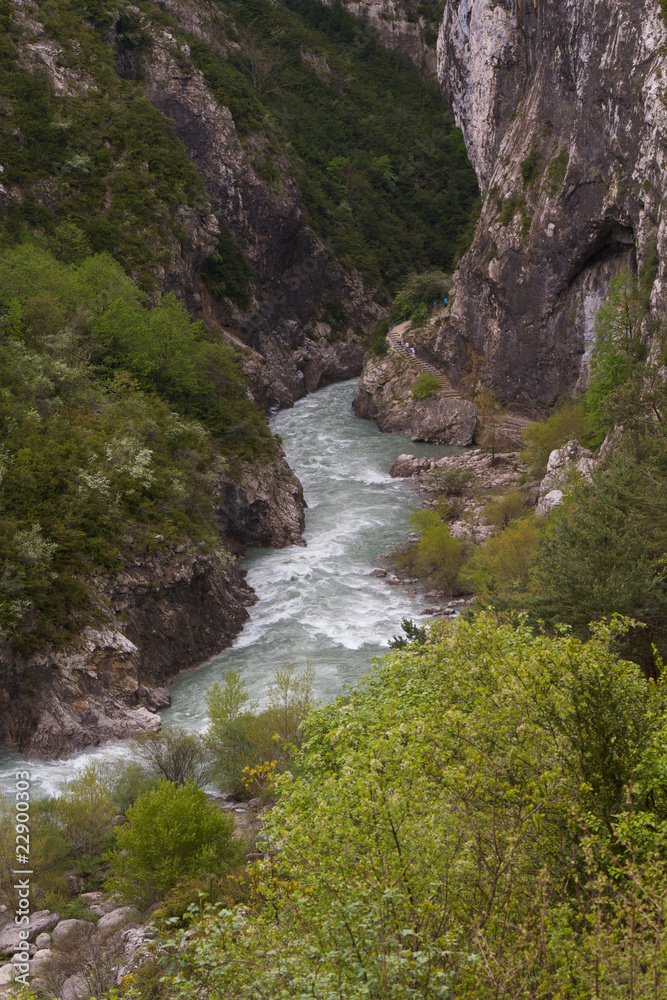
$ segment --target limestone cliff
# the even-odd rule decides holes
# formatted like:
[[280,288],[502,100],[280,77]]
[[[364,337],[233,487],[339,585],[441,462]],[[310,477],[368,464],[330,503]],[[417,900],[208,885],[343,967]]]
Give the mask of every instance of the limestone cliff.
[[430,341],[426,354],[446,368],[452,382],[468,391],[489,386],[503,404],[528,413],[544,413],[560,397],[585,386],[595,310],[604,298],[611,278],[624,267],[643,270],[652,282],[651,317],[664,317],[667,304],[664,278],[667,111],[665,104],[665,30],[658,0],[495,0],[447,0],[438,42],[438,72],[443,94],[462,130],[485,199],[473,245],[461,262],[456,278],[453,306]]
[[477,421],[477,409],[470,400],[451,398],[440,392],[421,399],[414,395],[418,372],[409,361],[392,351],[386,358],[373,358],[368,360],[354,402],[354,411],[357,416],[376,421],[380,431],[411,436],[412,440],[466,447],[472,443]]

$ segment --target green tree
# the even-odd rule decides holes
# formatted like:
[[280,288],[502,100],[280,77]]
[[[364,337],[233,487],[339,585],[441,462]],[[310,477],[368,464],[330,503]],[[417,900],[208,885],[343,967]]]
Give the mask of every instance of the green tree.
[[97,855],[109,845],[115,806],[111,796],[108,776],[103,766],[94,761],[85,766],[76,776],[65,783],[54,802],[53,811],[55,823],[65,839],[78,854]]
[[552,998],[571,995],[594,996],[597,983],[609,986],[629,969],[646,988],[660,974],[666,937],[660,897],[664,882],[665,818],[650,805],[661,779],[651,760],[664,762],[664,685],[646,682],[634,664],[619,661],[613,650],[620,626],[601,627],[588,643],[565,634],[552,638],[481,615],[475,621],[433,626],[426,641],[394,651],[348,696],[311,713],[297,777],[282,776],[280,799],[266,820],[266,858],[252,866],[254,893],[243,912],[209,908],[186,943],[179,937],[167,945],[177,962],[172,985],[178,997],[195,995],[204,985],[211,999],[252,996],[356,1000],[369,997],[480,1000],[508,997]]
[[125,898],[147,905],[161,898],[182,878],[208,873],[225,876],[239,863],[243,855],[243,844],[234,837],[234,818],[208,801],[206,793],[192,784],[178,785],[163,780],[157,788],[140,795],[127,812],[128,824],[115,828],[116,848],[109,856],[111,871],[108,888]]
[[527,605],[534,616],[552,625],[563,622],[571,626],[580,637],[587,634],[589,624],[615,612],[636,620],[640,626],[629,631],[622,641],[625,654],[638,659],[649,674],[658,669],[653,645],[664,651],[667,638],[667,598],[665,594],[665,568],[663,556],[667,542],[667,510],[664,503],[665,476],[664,440],[660,437],[643,441],[643,460],[638,461],[636,452],[619,444],[609,465],[596,473],[592,484],[582,483],[575,489],[568,503],[550,517],[547,529],[538,541],[534,571]]
[[643,321],[646,315],[646,303],[641,295],[637,278],[625,268],[618,276],[610,281],[608,297],[597,312],[595,318],[596,339],[591,361],[591,372],[588,389],[585,396],[586,410],[591,429],[598,443],[602,441],[613,420],[609,406],[617,391],[630,381],[637,381],[634,377],[638,365],[643,359],[644,352],[641,338]]
[[511,491],[499,497],[491,500],[484,507],[483,515],[486,522],[498,532],[502,531],[509,526],[511,522],[526,514],[526,503],[522,494],[517,491]]
[[443,590],[449,594],[460,593],[462,588],[459,574],[471,547],[468,540],[453,537],[442,508],[438,511],[428,509],[414,512],[410,519],[413,525],[420,533],[418,541],[395,553],[394,562],[397,568],[405,570],[421,578],[429,585]]
[[462,580],[469,584],[474,592],[481,601],[501,610],[520,607],[525,603],[525,595],[530,583],[530,574],[535,561],[539,526],[535,517],[524,517],[511,523],[502,533],[486,539],[475,549],[462,570]]
[[199,734],[190,732],[180,727],[172,726],[162,729],[156,733],[150,733],[135,739],[130,743],[130,752],[147,766],[152,772],[177,786],[192,783],[199,787],[207,782],[214,765],[211,754],[204,740]]

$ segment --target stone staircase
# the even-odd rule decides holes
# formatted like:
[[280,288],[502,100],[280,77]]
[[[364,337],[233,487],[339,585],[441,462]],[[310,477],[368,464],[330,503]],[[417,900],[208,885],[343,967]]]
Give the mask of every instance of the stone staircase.
[[[445,373],[434,366],[418,357],[406,354],[404,350],[404,334],[408,332],[412,323],[409,320],[396,325],[389,330],[387,337],[391,350],[406,358],[421,370],[434,376],[438,381],[441,387],[440,394],[447,398],[462,398],[460,394],[454,389]],[[519,448],[524,446],[523,434],[526,427],[530,422],[528,418],[507,414],[500,417],[497,431],[508,442]]]
[[435,376],[441,387],[440,394],[447,398],[461,398],[460,394],[454,389],[444,372],[420,358],[404,352],[402,335],[404,331],[410,328],[410,320],[390,329],[387,338],[392,349],[397,353],[406,358],[423,371]]

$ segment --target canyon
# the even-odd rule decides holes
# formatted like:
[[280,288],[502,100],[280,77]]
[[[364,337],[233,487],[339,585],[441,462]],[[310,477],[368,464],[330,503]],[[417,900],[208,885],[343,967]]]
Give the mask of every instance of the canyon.
[[[461,128],[483,199],[472,245],[459,262],[449,306],[415,334],[420,355],[447,375],[460,400],[426,400],[419,408],[403,407],[399,433],[449,444],[468,444],[474,432],[474,396],[486,388],[512,413],[540,417],[585,386],[597,310],[612,280],[624,267],[640,274],[651,306],[644,337],[656,337],[667,308],[663,261],[667,236],[663,206],[667,117],[663,76],[665,28],[657,0],[568,0],[556,6],[540,0],[447,0],[438,31],[414,4],[392,2],[345,5],[375,26],[381,42],[411,59],[425,78],[435,70],[445,103]],[[161,291],[173,291],[208,327],[237,346],[254,401],[264,411],[283,408],[322,386],[360,374],[364,359],[363,336],[386,311],[386,303],[357,270],[338,261],[306,219],[299,186],[286,152],[264,135],[240,136],[232,113],[216,96],[191,57],[190,45],[202,38],[221,56],[235,51],[220,9],[204,0],[164,5],[191,43],[136,11],[132,14],[144,40],[132,49],[128,26],[116,20],[109,33],[121,79],[143,79],[146,98],[172,122],[204,186],[204,201],[179,208],[180,241],[170,243],[171,259],[153,268]],[[298,482],[280,456],[274,464],[235,464],[220,486],[219,512],[222,554],[165,548],[163,552],[112,577],[96,579],[101,624],[85,630],[71,648],[18,656],[3,640],[0,739],[35,755],[54,756],[158,725],[155,711],[167,704],[169,678],[227,646],[245,622],[253,597],[237,564],[245,545],[278,546],[300,544],[304,503]],[[48,77],[54,92],[73,95],[94,86],[83,70],[72,69],[34,4],[16,4],[24,65]],[[224,230],[232,234],[252,275],[253,293],[247,305],[219,303],[202,277]],[[362,377],[361,394],[410,397],[404,371],[385,370],[378,384],[378,361],[371,361]],[[0,198],[5,209],[25,198],[21,189],[2,184]],[[357,413],[376,418],[378,408],[358,406]]]

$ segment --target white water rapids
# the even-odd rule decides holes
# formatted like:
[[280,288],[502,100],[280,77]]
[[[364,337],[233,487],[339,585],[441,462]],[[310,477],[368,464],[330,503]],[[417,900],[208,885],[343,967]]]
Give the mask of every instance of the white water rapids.
[[[306,501],[306,548],[250,549],[245,560],[249,581],[259,601],[250,609],[250,618],[234,645],[195,670],[179,676],[171,685],[172,707],[161,714],[164,725],[178,724],[200,732],[206,726],[205,690],[231,668],[239,671],[252,698],[262,699],[275,671],[291,659],[299,669],[308,660],[316,670],[315,696],[323,701],[333,698],[368,669],[374,656],[381,655],[404,617],[418,617],[425,598],[412,598],[402,586],[391,587],[368,574],[381,557],[404,538],[409,529],[407,517],[419,503],[408,481],[392,479],[388,472],[396,457],[403,452],[439,458],[462,449],[412,443],[408,438],[380,433],[374,423],[354,417],[350,406],[357,387],[355,381],[332,385],[305,398],[272,419],[272,429],[281,436],[289,464],[303,484]],[[6,787],[18,766],[31,770],[33,792],[53,793],[91,757],[103,755],[119,757],[126,753],[122,742],[82,752],[63,762],[30,761],[11,750],[0,755],[0,787]]]

